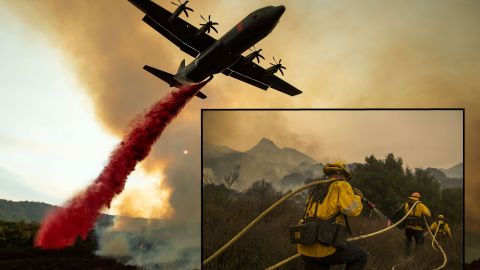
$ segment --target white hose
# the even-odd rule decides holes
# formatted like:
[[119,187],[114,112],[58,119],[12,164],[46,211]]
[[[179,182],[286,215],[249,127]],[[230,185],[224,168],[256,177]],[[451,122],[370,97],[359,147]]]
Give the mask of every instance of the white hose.
[[435,232],[433,235],[432,241],[431,243],[432,247],[436,252],[437,250],[437,249],[434,244],[435,242],[436,237],[439,230],[440,226],[439,222],[438,222],[436,231]]
[[421,202],[419,201],[418,201],[414,203],[410,209],[407,213],[405,213],[407,214],[394,224],[390,226],[380,230],[372,233],[359,236],[347,239],[347,241],[354,241],[363,239],[380,234],[389,230],[397,226],[404,221],[407,217],[413,210],[416,205],[417,204]]
[[336,181],[338,181],[334,179],[330,180],[318,180],[310,183],[292,192],[288,193],[263,212],[252,221],[243,229],[228,242],[226,244],[205,260],[202,263],[202,265],[205,265],[218,256],[222,253],[242,236],[271,211],[289,198],[298,193],[304,190],[317,185],[324,184]]
[[[430,229],[428,225],[428,223],[424,215],[424,221],[427,227],[428,232],[432,238],[432,244],[433,242],[437,245],[441,252],[443,256],[444,260],[443,264],[438,267],[433,269],[434,270],[436,270],[443,269],[446,265],[448,261],[447,256],[445,252],[438,242],[435,238]],[[438,227],[437,230],[438,232]]]

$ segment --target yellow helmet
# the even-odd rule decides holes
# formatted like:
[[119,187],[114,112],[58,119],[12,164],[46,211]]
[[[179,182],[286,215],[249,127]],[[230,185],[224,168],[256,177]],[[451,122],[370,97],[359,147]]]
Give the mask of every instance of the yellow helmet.
[[443,220],[444,219],[444,215],[440,214],[439,213],[438,218],[439,220]]
[[333,163],[328,163],[323,167],[323,171],[325,175],[329,175],[337,173],[341,173],[341,174],[345,175],[346,178],[349,179],[351,178],[351,175],[345,163],[341,161],[337,161]]

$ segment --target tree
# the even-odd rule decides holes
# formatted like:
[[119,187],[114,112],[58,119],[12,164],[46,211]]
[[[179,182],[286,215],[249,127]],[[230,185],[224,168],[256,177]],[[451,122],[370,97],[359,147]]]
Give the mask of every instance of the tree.
[[381,210],[386,212],[386,214],[392,214],[399,202],[405,198],[404,189],[406,185],[406,177],[403,170],[403,160],[400,158],[395,158],[394,154],[391,153],[386,156],[385,160],[376,159],[374,155],[365,158],[366,164],[359,164],[352,173],[353,178],[352,185],[361,189],[364,193],[365,197],[374,202]]
[[408,196],[414,192],[419,192],[422,196],[421,200],[429,207],[433,215],[440,213],[448,213],[450,221],[461,224],[463,217],[463,210],[462,189],[451,189],[441,190],[440,185],[428,171],[423,169],[417,168],[413,170],[407,167],[403,170],[403,160],[391,153],[386,156],[384,160],[378,159],[373,155],[366,157],[364,164],[359,164],[352,173],[353,177],[352,181],[352,185],[361,189],[366,197],[377,205],[377,207],[388,215],[392,215],[399,204],[405,202]]
[[225,176],[224,177],[225,186],[229,189],[238,181],[240,174],[240,165],[235,165],[234,169],[231,171],[229,175]]
[[204,187],[205,185],[214,184],[214,178],[207,169],[203,169],[202,174],[202,180]]

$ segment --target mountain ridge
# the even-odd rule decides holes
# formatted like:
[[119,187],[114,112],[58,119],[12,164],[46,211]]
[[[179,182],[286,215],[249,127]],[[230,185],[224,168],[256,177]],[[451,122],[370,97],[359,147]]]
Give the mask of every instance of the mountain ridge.
[[[323,177],[323,164],[317,161],[311,157],[291,147],[285,147],[281,148],[275,144],[272,140],[264,137],[256,144],[249,149],[243,152],[235,150],[225,146],[220,146],[205,142],[203,145],[203,169],[208,171],[209,175],[215,179],[217,183],[222,183],[224,177],[231,175],[235,168],[239,168],[239,180],[234,187],[240,189],[248,186],[254,182],[263,179],[278,185],[283,189],[287,189],[301,185],[307,179]],[[463,187],[463,162],[447,169],[428,168],[426,169],[443,188],[458,187]],[[462,178],[453,178],[449,176],[459,174],[461,168]],[[352,171],[358,163],[350,163],[349,167]]]
[[239,180],[236,185],[238,189],[241,186],[248,186],[255,181],[263,179],[274,182],[278,182],[301,164],[306,168],[319,164],[315,159],[293,148],[286,147],[282,148],[278,146],[271,140],[267,138],[262,138],[259,142],[249,149],[243,152],[232,149],[224,146],[220,146],[205,142],[203,145],[203,159],[204,169],[208,170],[219,183],[223,178],[229,176],[235,168],[239,168],[240,172]]
[[[50,212],[60,208],[60,206],[52,205],[47,203],[35,201],[16,201],[4,199],[0,198],[0,220],[8,222],[20,222],[18,221],[41,223],[43,220]],[[114,218],[121,218],[126,220],[142,222],[149,219],[143,218],[139,218],[123,216],[118,216],[106,214],[101,214],[97,220],[96,225],[100,227],[104,227],[109,226],[113,223]]]
[[440,169],[447,177],[452,178],[463,178],[463,172],[464,174],[463,167],[463,162],[461,162],[449,168],[445,169]]

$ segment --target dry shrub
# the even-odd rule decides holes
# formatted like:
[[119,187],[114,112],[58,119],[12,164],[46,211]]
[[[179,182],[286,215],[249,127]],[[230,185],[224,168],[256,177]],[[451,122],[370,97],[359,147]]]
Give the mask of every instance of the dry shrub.
[[[203,268],[207,270],[216,269],[264,269],[294,254],[297,249],[289,242],[288,227],[294,224],[303,212],[304,197],[298,196],[286,202],[270,214],[224,253]],[[259,214],[281,197],[283,194],[274,190],[268,183],[264,182],[255,188],[242,192],[229,189],[222,185],[205,185],[203,192],[203,260],[212,254],[242,229]],[[412,245],[414,255],[406,260],[404,253],[404,231],[394,228],[386,233],[356,242],[370,254],[366,269],[391,269],[392,265],[400,264],[395,270],[410,269],[432,269],[442,264],[443,260],[441,253],[433,250],[428,235],[425,241],[424,249],[415,251]],[[442,241],[442,246],[448,255],[448,263],[446,269],[463,269],[463,234],[460,225],[459,229],[454,229],[452,240]],[[349,219],[354,235],[361,235],[382,229],[386,226],[386,222],[376,218],[370,219],[364,216]],[[297,259],[279,269],[303,269],[303,260]],[[343,269],[342,266],[336,266],[331,269]]]

